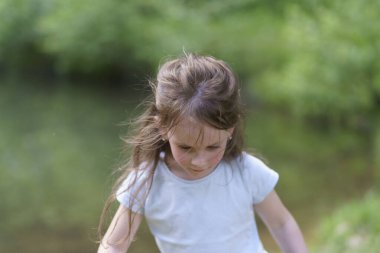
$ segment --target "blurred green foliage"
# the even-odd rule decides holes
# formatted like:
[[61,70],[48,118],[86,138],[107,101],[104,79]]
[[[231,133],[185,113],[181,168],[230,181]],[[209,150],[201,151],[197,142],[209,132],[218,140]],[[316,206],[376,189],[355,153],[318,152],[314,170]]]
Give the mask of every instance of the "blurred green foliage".
[[380,5],[377,1],[295,1],[251,1],[247,0],[231,1],[177,1],[171,0],[145,1],[53,0],[3,0],[0,4],[0,13],[2,20],[0,27],[0,63],[3,68],[15,70],[30,65],[40,65],[51,68],[60,75],[78,73],[96,77],[117,74],[127,79],[135,78],[137,73],[151,75],[164,56],[179,54],[183,50],[211,54],[224,59],[232,65],[244,83],[248,84],[260,100],[269,104],[287,108],[298,115],[325,117],[329,122],[353,125],[373,125],[372,118],[377,115],[380,102],[380,67],[378,59],[380,47],[380,35],[378,17]]
[[26,0],[2,0],[0,3],[0,14],[1,18],[0,27],[0,62],[2,66],[11,69],[15,69],[17,68],[21,69],[26,65],[32,65],[40,62],[42,55],[38,47],[38,45],[42,39],[39,34],[35,25],[36,23],[43,13],[42,2],[39,0],[24,1]]
[[370,192],[362,199],[349,203],[338,209],[329,217],[323,221],[320,227],[316,245],[318,245],[313,252],[336,253],[349,253],[372,252],[379,252],[380,248],[380,216],[377,214],[380,207],[380,199],[378,195],[372,192]]
[[[321,195],[328,196],[332,202],[338,194],[354,194],[355,190],[380,181],[380,66],[379,62],[380,34],[378,17],[380,2],[367,0],[362,1],[240,0],[179,1],[169,0],[154,1],[84,0],[0,0],[0,71],[21,74],[42,70],[62,79],[78,75],[92,80],[116,77],[130,86],[148,75],[153,77],[155,70],[164,57],[180,54],[184,50],[213,55],[230,63],[247,91],[243,93],[248,102],[266,109],[264,113],[250,118],[247,131],[248,143],[266,155],[276,168],[285,170],[280,187],[289,193],[285,200],[304,206],[311,198],[325,209]],[[113,90],[115,84],[108,82],[103,87],[92,90],[92,85],[69,85],[65,82],[45,82],[41,85],[31,81],[0,81],[0,179],[0,199],[1,231],[18,233],[22,228],[46,227],[50,229],[95,226],[99,208],[102,204],[106,185],[105,179],[111,171],[106,169],[118,155],[117,125],[124,116],[114,95],[108,97],[104,94]],[[337,212],[333,219],[328,221],[321,233],[337,239],[335,244],[321,236],[321,241],[328,242],[326,250],[341,252],[349,243],[350,238],[361,239],[353,232],[361,218],[378,198],[372,195],[359,204],[352,204]],[[305,187],[319,188],[323,184],[335,185],[335,194],[330,194],[328,187],[317,192],[299,191]],[[356,181],[340,176],[342,167]],[[375,245],[379,244],[365,233],[365,241]],[[346,228],[344,233],[336,234],[335,226]],[[355,223],[344,223],[341,217],[355,219]],[[345,181],[354,184],[352,191],[347,191]],[[307,180],[310,172],[319,175]],[[348,214],[348,208],[356,209],[352,214]],[[378,178],[371,181],[373,174]],[[2,243],[0,234],[0,252]]]
[[310,12],[306,12],[297,5],[289,5],[286,14],[286,22],[282,27],[282,36],[287,51],[285,60],[282,65],[267,72],[259,83],[261,84],[264,96],[273,103],[290,106],[293,112],[304,115],[323,115],[334,121],[353,119],[369,120],[368,116],[374,116],[380,104],[380,65],[378,59],[380,51],[380,37],[378,16],[380,11],[380,3],[375,1],[346,1],[336,0],[324,5],[316,5]]
[[[109,1],[70,0],[66,1],[50,0],[18,0],[14,1],[4,0],[0,6],[0,13],[7,18],[0,31],[0,43],[14,46],[9,50],[2,46],[0,50],[1,60],[5,66],[16,57],[13,53],[28,47],[43,55],[48,55],[52,60],[58,73],[82,72],[89,74],[104,73],[118,71],[130,74],[137,69],[146,67],[145,72],[152,72],[163,56],[179,54],[183,49],[223,56],[235,64],[238,71],[248,73],[263,66],[263,61],[269,64],[272,56],[277,58],[275,49],[282,44],[275,39],[284,6],[276,1],[175,1],[171,0],[153,1],[119,1],[115,0]],[[27,64],[33,61],[28,54],[19,54],[19,65]]]

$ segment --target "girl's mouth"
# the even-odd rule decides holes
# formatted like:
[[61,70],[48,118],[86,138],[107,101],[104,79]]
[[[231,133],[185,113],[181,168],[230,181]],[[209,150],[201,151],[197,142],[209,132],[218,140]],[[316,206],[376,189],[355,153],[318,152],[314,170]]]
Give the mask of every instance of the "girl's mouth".
[[191,169],[191,171],[198,173],[205,171],[202,169]]

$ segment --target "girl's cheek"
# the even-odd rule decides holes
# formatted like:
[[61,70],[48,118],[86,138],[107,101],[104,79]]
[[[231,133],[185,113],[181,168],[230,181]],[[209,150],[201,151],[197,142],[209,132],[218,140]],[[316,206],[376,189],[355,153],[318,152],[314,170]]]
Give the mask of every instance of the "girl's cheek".
[[189,159],[189,154],[183,153],[184,152],[179,152],[177,158],[178,156],[178,161],[183,164],[186,164]]
[[211,160],[214,164],[219,163],[220,161],[223,157],[224,151],[219,151],[221,152],[216,152],[218,153],[214,155]]
[[177,160],[180,160],[178,162],[182,164],[185,164],[186,163],[186,159],[183,157],[181,157]]

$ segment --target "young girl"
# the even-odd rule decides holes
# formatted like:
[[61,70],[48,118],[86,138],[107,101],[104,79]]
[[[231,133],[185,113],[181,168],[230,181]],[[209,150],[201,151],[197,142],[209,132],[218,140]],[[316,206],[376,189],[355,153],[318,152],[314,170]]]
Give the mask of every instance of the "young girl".
[[278,179],[278,174],[266,166],[262,161],[243,151],[242,116],[239,87],[229,65],[212,57],[190,54],[167,62],[159,70],[156,82],[152,84],[153,96],[145,112],[137,121],[137,127],[127,144],[132,147],[132,156],[123,176],[119,180],[103,212],[100,226],[101,231],[105,214],[113,200],[118,199],[120,205],[107,231],[101,240],[98,252],[127,252],[143,217],[145,218],[159,249],[163,253],[266,253],[259,237],[254,216],[256,212],[263,221],[284,253],[303,253],[307,251],[303,237],[296,222],[280,200],[274,189]]

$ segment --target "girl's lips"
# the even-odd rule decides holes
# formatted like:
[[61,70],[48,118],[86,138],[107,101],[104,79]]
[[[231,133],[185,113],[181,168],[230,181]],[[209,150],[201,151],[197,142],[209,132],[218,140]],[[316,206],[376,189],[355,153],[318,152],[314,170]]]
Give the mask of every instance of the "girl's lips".
[[192,169],[190,170],[198,173],[205,171],[201,169]]

